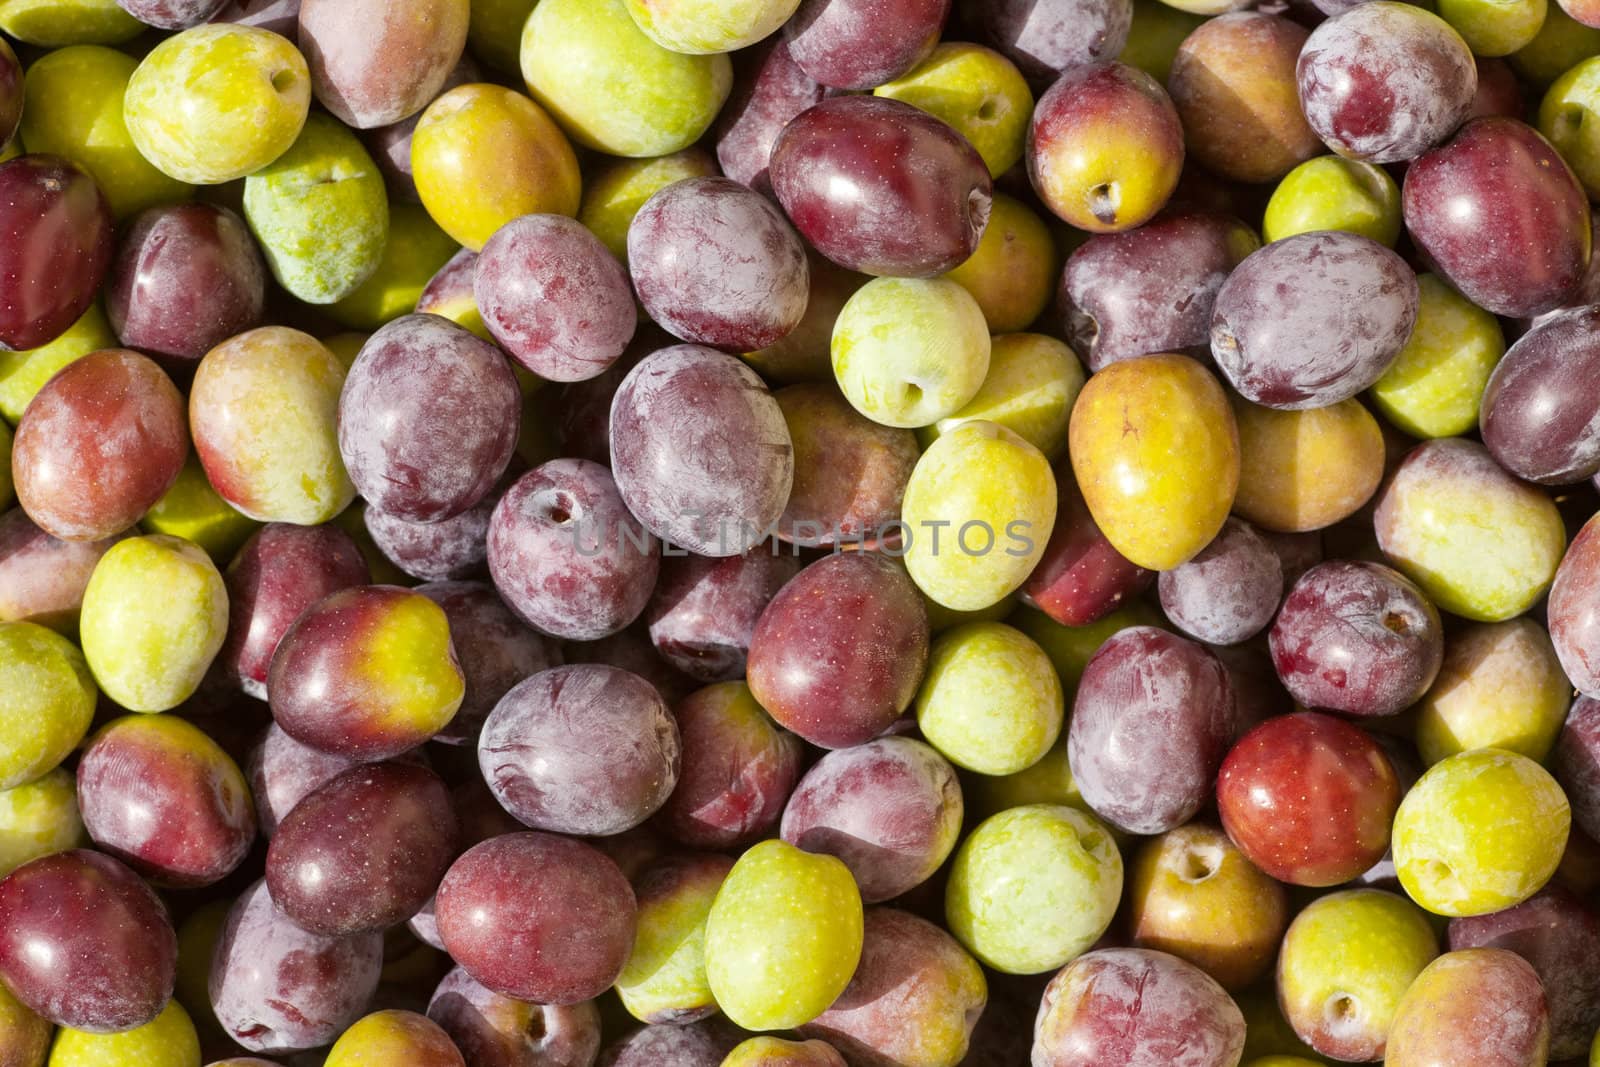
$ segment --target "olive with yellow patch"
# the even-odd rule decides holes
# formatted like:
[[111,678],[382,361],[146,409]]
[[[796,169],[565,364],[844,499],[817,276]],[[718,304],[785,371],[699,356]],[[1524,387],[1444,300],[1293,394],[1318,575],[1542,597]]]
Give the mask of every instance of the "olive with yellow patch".
[[1571,685],[1562,669],[1547,631],[1535,620],[1525,618],[1466,627],[1448,635],[1441,671],[1417,708],[1416,737],[1418,752],[1429,766],[1458,753],[1481,748],[1503,748],[1541,762],[1549,753],[1564,723],[1571,700]]
[[260,524],[232,507],[210,484],[196,455],[191,452],[174,484],[141,519],[140,525],[146,532],[171,535],[195,543],[224,566]]
[[622,263],[627,264],[627,231],[634,217],[648,199],[665,186],[684,179],[716,175],[719,169],[710,154],[700,147],[689,147],[678,152],[654,158],[608,160],[593,172],[584,185],[582,200],[577,217]]
[[404,202],[394,202],[389,204],[389,229],[382,256],[372,274],[353,291],[327,308],[330,318],[353,330],[375,330],[393,319],[414,312],[425,287],[440,269],[460,250],[459,244],[442,230],[421,205]]
[[30,622],[0,622],[0,692],[6,693],[6,714],[0,718],[0,789],[7,789],[38,779],[59,765],[85,735],[95,710],[96,685],[83,655],[67,638]]
[[1290,917],[1285,887],[1256,868],[1220,829],[1197,822],[1170,831],[1143,844],[1133,862],[1129,882],[1129,928],[1135,946],[1171,953],[1198,966],[1229,991],[1247,988],[1269,970]]
[[1060,267],[1060,257],[1048,227],[1031,208],[1004,194],[996,193],[992,203],[990,217],[974,253],[966,261],[946,272],[944,277],[961,285],[975,298],[993,334],[1004,334],[1025,330],[1043,314],[1053,294]]
[[1425,915],[1413,902],[1395,894],[1371,888],[1332,893],[1308,904],[1291,923],[1282,943],[1277,964],[1277,990],[1283,1013],[1299,1038],[1320,1054],[1345,1061],[1381,1061],[1397,1008],[1410,984],[1439,953],[1437,938]]
[[9,1062],[17,1067],[37,1067],[45,1063],[54,1029],[52,1025],[19,1002],[4,986],[0,984],[0,1046]]
[[1002,335],[992,339],[989,371],[976,395],[957,412],[917,431],[924,448],[949,430],[966,422],[985,420],[1007,427],[1053,460],[1066,451],[1070,414],[1085,381],[1085,370],[1070,347],[1055,338],[1033,332]]
[[633,950],[615,985],[624,1007],[641,1022],[685,1024],[716,1013],[717,1007],[706,972],[705,931],[712,904],[734,863],[730,858],[712,853],[684,853],[665,858],[648,867],[633,883],[638,904],[638,920]]
[[707,922],[705,949],[707,976],[715,1000],[729,1020],[748,1030],[787,1030],[809,1022],[829,1007],[848,985],[862,954],[864,914],[860,893],[848,868],[833,856],[808,854],[780,840],[766,840],[747,850],[730,871],[712,905]]
[[752,45],[780,29],[798,7],[799,0],[627,0],[627,10],[640,30],[662,48],[687,55],[706,55],[730,52]]
[[746,1040],[734,1048],[722,1062],[720,1067],[846,1067],[846,1062],[834,1047],[820,1040],[792,1041],[770,1036],[758,1036]]
[[319,113],[310,115],[294,145],[275,161],[246,178],[243,201],[244,213],[275,279],[292,295],[307,303],[326,306],[348,297],[375,273],[383,257],[389,230],[389,211],[383,177],[358,138],[338,121]]
[[1057,489],[1053,470],[1044,454],[1017,434],[991,421],[966,422],[940,437],[923,453],[912,473],[902,503],[904,561],[912,579],[927,597],[954,610],[979,610],[1000,601],[1022,586],[1042,555],[1056,517]]
[[404,1010],[386,1010],[367,1015],[345,1031],[328,1054],[324,1067],[425,1067],[465,1067],[463,1056],[443,1029],[426,1016]]
[[1042,759],[1060,735],[1066,709],[1060,681],[1044,650],[1020,631],[996,621],[964,624],[940,636],[931,649],[929,663],[916,703],[917,724],[926,740],[956,765],[988,776],[1018,773]]
[[139,62],[118,50],[91,45],[64,48],[41,57],[27,72],[24,108],[20,132],[30,152],[62,156],[79,165],[93,177],[118,219],[127,219],[145,208],[186,199],[192,187],[163,173],[141,155],[124,121],[124,99]]
[[118,1033],[96,1034],[64,1028],[57,1033],[47,1067],[201,1067],[201,1052],[197,1032],[188,1014],[176,1000],[171,1000],[156,1019],[134,1029]]
[[1481,749],[1448,757],[1430,768],[1404,797],[1395,817],[1392,847],[1397,876],[1411,898],[1433,913],[1455,917],[1481,915],[1512,907],[1531,897],[1549,881],[1561,861],[1570,830],[1570,808],[1563,790],[1546,770],[1527,757],[1499,749]]
[[311,96],[310,74],[304,58],[292,43],[276,33],[249,26],[219,23],[198,26],[166,38],[145,57],[129,80],[123,109],[127,129],[142,156],[171,178],[191,184],[220,184],[250,175],[273,162],[294,144],[307,120]]
[[1407,454],[1379,496],[1373,524],[1380,548],[1391,563],[1418,584],[1438,608],[1475,621],[1502,621],[1525,613],[1548,591],[1566,549],[1565,527],[1557,507],[1548,495],[1505,472],[1481,444],[1462,437],[1426,441]]
[[30,401],[49,379],[71,362],[91,352],[118,347],[119,341],[109,324],[102,306],[97,302],[61,335],[45,345],[35,349],[18,351],[0,350],[0,415],[14,424],[18,422]]
[[1026,154],[1031,184],[1047,207],[1070,225],[1092,232],[1119,232],[1142,224],[1162,208],[1176,188],[1185,157],[1183,129],[1173,102],[1161,85],[1145,72],[1118,62],[1083,65],[1066,71],[1038,101],[1030,128]]
[[875,88],[874,95],[899,100],[936,116],[965,137],[977,149],[992,177],[998,178],[1021,160],[1034,101],[1025,77],[1009,59],[992,49],[965,42],[943,42],[912,70]]
[[147,27],[123,10],[115,0],[6,0],[0,7],[0,31],[14,39],[44,48],[59,48],[77,45],[118,44],[131,39],[146,31]]
[[[33,859],[78,847],[86,842],[83,822],[78,808],[75,781],[72,774],[58,767],[43,776],[0,792],[0,878]],[[0,1039],[0,1050],[8,1046]]]
[[1549,7],[1557,6],[1549,0],[1435,0],[1436,13],[1461,35],[1473,54],[1478,57],[1496,57],[1509,55],[1530,44],[1546,22]]
[[1080,394],[1070,419],[1069,448],[1073,470],[1094,520],[1117,551],[1137,565],[1155,571],[1169,570],[1189,560],[1211,541],[1224,524],[1240,484],[1241,436],[1225,393],[1213,375],[1189,357],[1163,354],[1118,361],[1091,377]]
[[853,407],[872,420],[889,426],[912,428],[929,425],[956,412],[975,397],[990,369],[992,341],[980,306],[962,286],[950,280],[883,277],[867,282],[848,299],[834,324],[830,346],[833,371],[842,392]]
[[[1416,978],[1402,1001],[1393,1024],[1385,1058],[1385,1067],[1436,1067],[1443,1064],[1492,1063],[1506,1067],[1542,1067],[1550,1061],[1551,1009],[1541,977],[1527,959],[1505,947],[1479,947],[1443,953]],[[1564,995],[1567,991],[1558,986],[1549,990],[1551,1000]]]
[[504,224],[525,214],[576,215],[580,201],[581,176],[572,146],[544,109],[518,92],[488,83],[458,86],[437,98],[423,113],[413,133],[411,156],[414,179],[420,200],[436,223],[461,245],[476,252]]
[[167,535],[148,535],[119,541],[98,561],[84,594],[79,624],[84,655],[99,687],[118,705],[136,712],[159,712],[175,707],[194,694],[225,638],[228,624],[228,599],[221,574],[206,552],[192,543]]
[[190,427],[195,447],[209,483],[225,501],[253,520],[311,525],[323,523],[342,512],[356,495],[337,444],[337,408],[347,368],[325,346],[307,334],[285,327],[263,327],[232,338],[207,353],[196,371],[190,394]]
[[1278,532],[1305,532],[1323,529],[1355,513],[1370,499],[1382,480],[1385,454],[1382,432],[1373,416],[1354,397],[1323,408],[1290,411],[1267,408],[1235,396],[1230,398],[1240,444],[1241,472],[1233,510],[1254,524]]
[[336,591],[306,611],[285,634],[273,657],[267,682],[275,722],[296,740],[326,753],[369,762],[395,757],[429,740],[452,720],[465,694],[464,676],[451,641],[448,620],[443,610],[426,596],[400,587],[367,585]]
[[640,158],[670,154],[692,145],[706,132],[732,89],[732,66],[727,55],[688,55],[670,51],[650,39],[636,24],[624,0],[541,0],[526,21],[521,41],[520,70],[532,96],[549,111],[573,139],[590,148],[616,156]]
[[1451,437],[1468,432],[1477,426],[1482,395],[1488,379],[1506,350],[1504,335],[1496,317],[1472,303],[1435,274],[1423,274],[1418,277],[1420,299],[1417,320],[1409,341],[1370,392],[1375,406],[1395,427],[1417,438]]
[[947,885],[945,903],[947,927],[968,951],[991,968],[1010,974],[1040,974],[1055,969],[1084,952],[1107,931],[1122,894],[1124,870],[1120,854],[1109,830],[1092,815],[1060,805],[1032,805],[1008,810],[981,823],[958,848]]
[[[180,1003],[193,1005],[197,1029],[214,1034],[220,1027],[210,1001],[209,978],[215,946],[220,939],[233,902],[229,897],[211,901],[195,909],[177,928],[178,951],[176,985],[174,995]],[[245,1067],[258,1067],[246,1060]]]

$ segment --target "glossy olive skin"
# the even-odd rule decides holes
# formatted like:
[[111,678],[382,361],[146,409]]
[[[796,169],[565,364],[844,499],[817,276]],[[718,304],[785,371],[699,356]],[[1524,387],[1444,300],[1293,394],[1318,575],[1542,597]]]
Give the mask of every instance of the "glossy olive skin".
[[110,265],[115,246],[114,221],[108,202],[88,174],[62,158],[29,154],[0,165],[0,343],[13,350],[34,349],[61,335],[89,309]]
[[432,894],[457,850],[459,831],[448,789],[433,771],[411,764],[389,763],[352,767],[303,799],[276,828],[266,861],[267,884],[275,903],[292,921],[310,933],[332,937],[346,937],[398,925],[417,912]]
[[[1450,141],[1416,159],[1408,169],[1401,192],[1405,224],[1420,250],[1436,263],[1443,276],[1473,302],[1497,315],[1528,318],[1563,306],[1582,279],[1590,259],[1592,237],[1588,199],[1579,181],[1557,152],[1536,130],[1512,118],[1492,117],[1470,121]],[[1529,204],[1539,204],[1539,211],[1525,210]]]
[[1274,879],[1296,885],[1325,886],[1343,883],[1367,870],[1382,857],[1389,844],[1390,826],[1401,795],[1401,785],[1391,764],[1375,740],[1358,727],[1322,713],[1304,712],[1270,718],[1245,735],[1224,759],[1217,783],[1217,798],[1225,830],[1248,858]]
[[921,596],[899,563],[871,553],[850,553],[824,558],[804,569],[769,604],[758,621],[750,646],[747,675],[756,700],[782,725],[822,748],[844,748],[868,741],[890,727],[913,699],[927,663],[929,631]]
[[877,97],[841,96],[825,100],[800,114],[778,135],[768,169],[775,195],[798,230],[822,255],[846,268],[880,276],[931,277],[957,266],[973,254],[988,220],[993,185],[983,160],[970,143],[941,121],[900,101]]
[[[189,438],[182,397],[167,375],[149,358],[125,349],[107,349],[84,356],[60,371],[33,397],[18,428],[10,461],[20,503],[37,524],[55,537],[76,541],[97,541],[129,530],[176,481],[188,452]],[[89,454],[97,458],[93,464],[84,463]]]
[[166,1005],[175,985],[177,943],[165,906],[139,877],[118,861],[99,853],[76,849],[35,860],[0,881],[0,979],[28,1007],[55,1024],[101,1034],[126,1030],[152,1022]]
[[1022,588],[1024,599],[1064,626],[1085,626],[1106,616],[1129,598],[1142,593],[1155,579],[1155,573],[1129,561],[1117,551],[1095,522],[1071,473],[1064,470],[1057,478],[1058,507],[1055,525],[1040,561]]
[[1600,405],[1585,386],[1600,374],[1600,307],[1592,306],[1561,312],[1539,322],[1512,346],[1491,375],[1483,393],[1480,420],[1483,442],[1501,465],[1516,476],[1550,486],[1579,482],[1600,472]]

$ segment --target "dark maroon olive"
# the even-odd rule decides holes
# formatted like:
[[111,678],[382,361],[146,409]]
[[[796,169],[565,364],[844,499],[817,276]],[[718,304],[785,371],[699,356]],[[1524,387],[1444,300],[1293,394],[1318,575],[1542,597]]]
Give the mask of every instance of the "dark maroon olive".
[[91,176],[66,160],[46,155],[25,155],[0,165],[0,345],[15,350],[36,348],[56,338],[88,310],[106,274],[114,251],[114,222],[109,206]]

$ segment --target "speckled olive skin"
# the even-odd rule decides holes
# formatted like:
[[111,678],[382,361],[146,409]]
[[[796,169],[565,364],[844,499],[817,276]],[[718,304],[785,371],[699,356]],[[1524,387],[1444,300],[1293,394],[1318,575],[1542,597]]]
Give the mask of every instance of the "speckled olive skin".
[[65,638],[32,622],[0,622],[0,682],[15,701],[0,734],[0,788],[8,789],[30,782],[50,772],[76,747],[86,733],[95,710],[97,694],[95,682],[83,655]]
[[350,295],[378,269],[389,229],[388,201],[380,173],[358,138],[335,120],[319,114],[310,116],[295,143],[278,158],[245,179],[244,212],[277,282],[305,303],[332,304]]
[[[59,767],[32,781],[0,791],[0,878],[33,859],[84,845],[87,840],[77,803],[74,776],[68,771]],[[0,1005],[0,1018],[6,1010]]]
[[1233,269],[1260,246],[1260,239],[1245,225],[1230,217],[1175,207],[1130,232],[1092,236],[1072,254],[1061,277],[1059,295],[1067,338],[1092,372],[1118,360],[1155,353],[1203,349],[1209,342],[1212,310],[1219,290]]
[[612,860],[584,843],[551,834],[530,832],[493,837],[469,850],[450,868],[435,899],[440,934],[450,955],[480,983],[501,995],[537,1003],[564,1005],[588,1000],[608,989],[622,971],[635,939],[636,902],[626,877]]
[[332,1041],[358,1018],[376,990],[382,965],[382,935],[375,932],[344,938],[324,937],[306,932],[278,911],[263,880],[254,884],[233,904],[215,948],[209,982],[210,1001],[228,1036],[248,1050],[271,1055],[322,1046]]
[[114,253],[114,225],[109,205],[88,173],[66,160],[48,155],[26,155],[0,164],[0,190],[6,209],[0,224],[0,269],[13,281],[0,297],[0,343],[12,350],[37,348],[52,342],[89,311]]
[[[1565,530],[1555,504],[1544,492],[1519,481],[1500,468],[1483,446],[1467,439],[1456,438],[1426,442],[1410,451],[1378,497],[1373,523],[1380,548],[1396,567],[1417,583],[1439,608],[1475,621],[1501,621],[1524,613],[1550,588],[1565,550]],[[1562,608],[1553,605],[1551,615],[1557,651],[1563,652]],[[1571,674],[1575,665],[1563,654],[1563,664]],[[1587,685],[1580,675],[1573,680],[1581,691]]]
[[1235,695],[1226,668],[1201,645],[1152,627],[1130,627],[1113,636],[1093,656],[1080,679],[1068,731],[1068,752],[1074,776],[1086,802],[1100,817],[1125,832],[1143,834],[1163,833],[1189,820],[1207,800],[1235,727]]
[[1094,519],[1114,548],[1134,564],[1155,571],[1168,570],[1194,557],[1222,528],[1240,482],[1240,437],[1224,391],[1214,377],[1195,361],[1179,355],[1157,355],[1119,361],[1090,378],[1081,392],[1070,422],[1069,445],[1073,471]]
[[1073,477],[1064,473],[1058,476],[1058,514],[1041,559],[1020,591],[1029,603],[1062,627],[1085,627],[1112,613],[1123,601],[1144,591],[1156,576],[1128,561],[1111,544],[1096,523]]
[[860,413],[880,424],[903,428],[924,427],[956,414],[978,394],[991,368],[992,342],[980,305],[961,285],[946,279],[877,278],[861,287],[846,301],[833,326],[829,349],[834,376],[847,401]]
[[924,737],[945,756],[961,767],[988,775],[1012,774],[1034,764],[1052,747],[1061,731],[1065,705],[1061,683],[1047,655],[1033,640],[1014,628],[998,622],[974,622],[954,627],[939,636],[930,650],[929,667],[916,701],[917,724]]
[[386,1067],[391,1064],[404,1063],[411,1067],[467,1067],[462,1054],[439,1025],[425,1016],[402,1010],[386,1010],[367,1015],[348,1029],[332,1047],[325,1062],[325,1067]]
[[1327,886],[1344,883],[1372,867],[1388,850],[1391,824],[1403,791],[1389,759],[1372,737],[1356,726],[1322,713],[1303,712],[1268,719],[1241,738],[1224,760],[1217,781],[1217,800],[1225,830],[1247,858],[1274,879],[1293,885]]
[[187,541],[161,534],[122,540],[100,559],[85,591],[80,626],[84,654],[101,690],[120,705],[132,711],[153,712],[172,709],[195,693],[227,635],[228,599],[221,575],[205,552]]
[[1412,160],[1451,134],[1467,116],[1478,83],[1472,54],[1458,33],[1436,15],[1404,4],[1379,0],[1376,6],[1361,4],[1335,15],[1315,29],[1301,51],[1296,67],[1300,101],[1311,128],[1341,156],[1375,164]]
[[903,100],[948,123],[976,147],[993,177],[998,179],[1021,160],[1034,98],[1022,74],[1010,60],[989,48],[963,42],[945,42],[936,47],[917,67],[875,89],[874,95]]
[[1262,230],[1267,241],[1319,230],[1338,230],[1356,233],[1393,248],[1401,228],[1400,190],[1394,179],[1379,166],[1326,154],[1304,162],[1285,175],[1274,190],[1264,212]]
[[755,699],[782,725],[822,748],[845,748],[868,741],[890,727],[916,695],[926,665],[929,633],[921,597],[899,564],[878,554],[848,553],[827,557],[803,569],[768,605],[757,624],[750,647],[747,675]]
[[771,154],[770,179],[776,196],[798,231],[827,258],[846,268],[881,276],[931,277],[959,265],[975,251],[988,220],[993,190],[987,167],[974,147],[943,122],[901,101],[868,96],[836,96],[801,112],[778,136]]
[[[20,504],[36,524],[55,537],[76,541],[98,541],[130,529],[175,482],[189,448],[182,399],[171,380],[149,358],[125,349],[109,349],[83,356],[61,371],[36,394],[17,429],[10,465]],[[91,448],[98,459],[92,478],[85,476],[81,458]]]
[[1420,297],[1418,318],[1410,340],[1369,394],[1374,404],[1391,424],[1417,438],[1447,437],[1466,432],[1477,426],[1484,387],[1507,348],[1500,324],[1494,316],[1468,300],[1437,275],[1429,273],[1418,276]]
[[10,1059],[6,1067],[40,1067],[44,1064],[54,1036],[54,1027],[15,999],[10,992],[0,988],[0,1041]]
[[726,55],[686,55],[663,48],[643,33],[630,15],[624,0],[560,0],[536,5],[523,28],[520,71],[532,95],[576,141],[607,154],[635,158],[666,155],[692,145],[709,128],[732,87],[732,67]]
[[118,0],[118,5],[144,23],[161,29],[180,30],[211,20],[221,9],[228,0]]
[[1277,964],[1278,999],[1284,1016],[1298,1037],[1322,1055],[1348,1061],[1381,1060],[1398,1007],[1409,985],[1438,954],[1437,938],[1422,911],[1405,898],[1381,890],[1359,889],[1322,896],[1300,912],[1286,933]]
[[200,1062],[201,1050],[196,1028],[184,1008],[175,1000],[169,1002],[157,1018],[139,1027],[119,1033],[98,1034],[70,1029],[59,1030],[48,1061],[49,1067],[193,1067]]
[[800,0],[628,0],[628,11],[641,30],[663,48],[690,55],[727,53],[753,45],[780,29],[794,12]]
[[498,343],[523,366],[549,381],[579,381],[595,377],[618,360],[635,333],[637,318],[627,272],[597,236],[577,221],[558,214],[528,215],[505,224],[485,245],[474,274],[473,293],[485,324]]
[[1409,895],[1433,913],[1454,916],[1480,915],[1520,904],[1542,888],[1554,874],[1566,844],[1571,820],[1569,802],[1554,778],[1538,764],[1524,756],[1497,749],[1481,749],[1448,758],[1430,768],[1403,799],[1394,823],[1393,852],[1398,876]]
[[772,345],[800,324],[809,294],[809,277],[804,244],[784,216],[767,198],[728,178],[704,177],[678,181],[654,194],[633,218],[628,231],[628,264],[639,300],[655,322],[682,340],[736,352],[752,351]]
[[1220,986],[1197,967],[1165,953],[1141,949],[1102,949],[1076,959],[1053,978],[1044,992],[1035,1026],[1032,1062],[1038,1067],[1069,1067],[1078,1062],[1114,1062],[1132,1067],[1223,1067],[1237,1063],[1244,1044],[1244,1019],[1237,1006]]
[[862,955],[863,915],[860,894],[846,866],[833,856],[809,854],[780,841],[765,841],[748,850],[729,872],[712,906],[706,926],[706,967],[712,993],[728,1019],[749,1030],[789,1030],[817,1017],[845,991]]
[[1502,466],[1519,477],[1546,485],[1567,485],[1592,477],[1600,468],[1600,406],[1588,398],[1578,383],[1589,381],[1600,371],[1600,309],[1589,307],[1560,312],[1541,321],[1514,343],[1491,374],[1482,395],[1481,426],[1484,443]]
[[672,709],[681,738],[681,768],[678,781],[654,825],[679,844],[702,849],[742,847],[765,835],[778,821],[800,775],[803,747],[798,737],[777,727],[759,706],[742,680],[708,685],[677,702]]
[[[172,996],[176,972],[176,938],[165,905],[131,869],[100,852],[76,850],[39,858],[11,873],[0,885],[0,976],[13,995],[30,1009],[57,1025],[98,1034],[132,1029],[155,1020]],[[50,946],[50,951],[38,952],[38,945]]]
[[770,192],[771,186],[768,170],[773,147],[784,127],[801,112],[823,100],[827,89],[800,69],[792,57],[785,35],[779,34],[736,56],[733,88],[714,129],[716,159],[723,174],[760,192]]
[[743,678],[746,672],[750,642],[758,619],[772,599],[801,569],[797,552],[767,541],[738,556],[716,559],[694,556],[663,557],[660,577],[644,615],[652,645],[665,661],[688,676],[707,683]]
[[1385,1055],[1386,1067],[1428,1067],[1433,1064],[1464,1060],[1483,1067],[1533,1067],[1548,1062],[1550,1031],[1546,993],[1535,969],[1519,956],[1504,949],[1482,948],[1447,952],[1430,964],[1410,986],[1396,1013]]
[[439,606],[420,594],[394,586],[366,585],[333,592],[301,615],[285,634],[273,657],[267,685],[275,722],[295,739],[325,752],[363,760],[379,760],[394,757],[426,741],[451,721],[464,697],[464,677],[449,638],[447,617]]
[[1249,639],[1266,627],[1276,612],[1285,586],[1281,559],[1267,539],[1244,521],[1230,517],[1215,539],[1192,560],[1160,575],[1157,586],[1163,611],[1179,629],[1198,640],[1217,645],[1233,645]]
[[92,352],[118,346],[119,342],[100,304],[91,302],[79,317],[53,338],[34,348],[0,352],[0,371],[4,372],[0,384],[0,413],[14,425],[19,422],[29,402],[52,376],[74,360]]
[[1028,136],[1026,158],[1031,184],[1047,208],[1074,227],[1096,233],[1120,232],[1149,221],[1166,203],[1176,188],[1185,156],[1183,132],[1178,114],[1167,92],[1147,73],[1114,61],[1069,69],[1037,102]]
[[[128,85],[124,111],[129,133],[142,155],[170,177],[193,184],[219,184],[241,178],[273,162],[293,145],[306,121],[311,97],[310,75],[303,56],[290,42],[270,31],[249,26],[210,24],[188,29],[161,42],[142,62]],[[235,121],[241,115],[248,115],[252,121]]]
[[1170,953],[1202,969],[1228,991],[1248,988],[1269,969],[1290,916],[1288,897],[1283,887],[1257,867],[1215,826],[1195,821],[1143,844],[1133,859],[1128,875],[1130,933],[1135,946]]
[[207,354],[196,373],[189,397],[190,426],[196,450],[210,482],[227,502],[254,520],[312,525],[323,523],[345,509],[355,494],[337,447],[337,407],[347,368],[326,347],[307,334],[285,327],[265,327],[233,337]]
[[[1061,966],[1091,947],[1108,929],[1117,909],[1123,885],[1123,863],[1110,833],[1094,816],[1062,805],[1038,804],[1009,809],[986,820],[970,833],[956,853],[945,895],[946,927],[977,959],[993,969],[1010,974],[1040,974]],[[1030,872],[1030,877],[1018,880],[1017,871]]]
[[400,6],[381,0],[301,0],[297,39],[306,59],[317,100],[344,124],[363,130],[398,122],[422,110],[440,91],[466,45],[470,4],[465,0],[416,0]]
[[800,1029],[803,1036],[826,1041],[854,1062],[875,1067],[955,1067],[965,1059],[972,1030],[987,1004],[987,983],[980,967],[947,932],[925,919],[894,908],[871,908],[865,914],[862,959],[848,987],[826,1011]]
[[164,716],[129,716],[112,722],[89,740],[77,769],[77,792],[85,826],[98,847],[122,859],[157,884],[183,888],[212,885],[242,863],[256,837],[256,819],[249,788],[237,764],[214,740],[185,720]]
[[[1419,249],[1436,264],[1440,273],[1475,304],[1500,316],[1529,317],[1562,307],[1582,280],[1591,255],[1592,235],[1587,194],[1557,151],[1534,129],[1512,118],[1490,117],[1472,120],[1446,143],[1420,157],[1409,167],[1401,190],[1405,223]],[[1538,213],[1518,212],[1514,206],[1535,201],[1543,206]]]
[[1243,261],[1222,286],[1215,302],[1210,327],[1211,352],[1225,376],[1246,399],[1276,409],[1324,407],[1355,396],[1379,380],[1410,338],[1416,319],[1420,293],[1413,272],[1394,251],[1357,234],[1329,231],[1288,237],[1261,249]]

